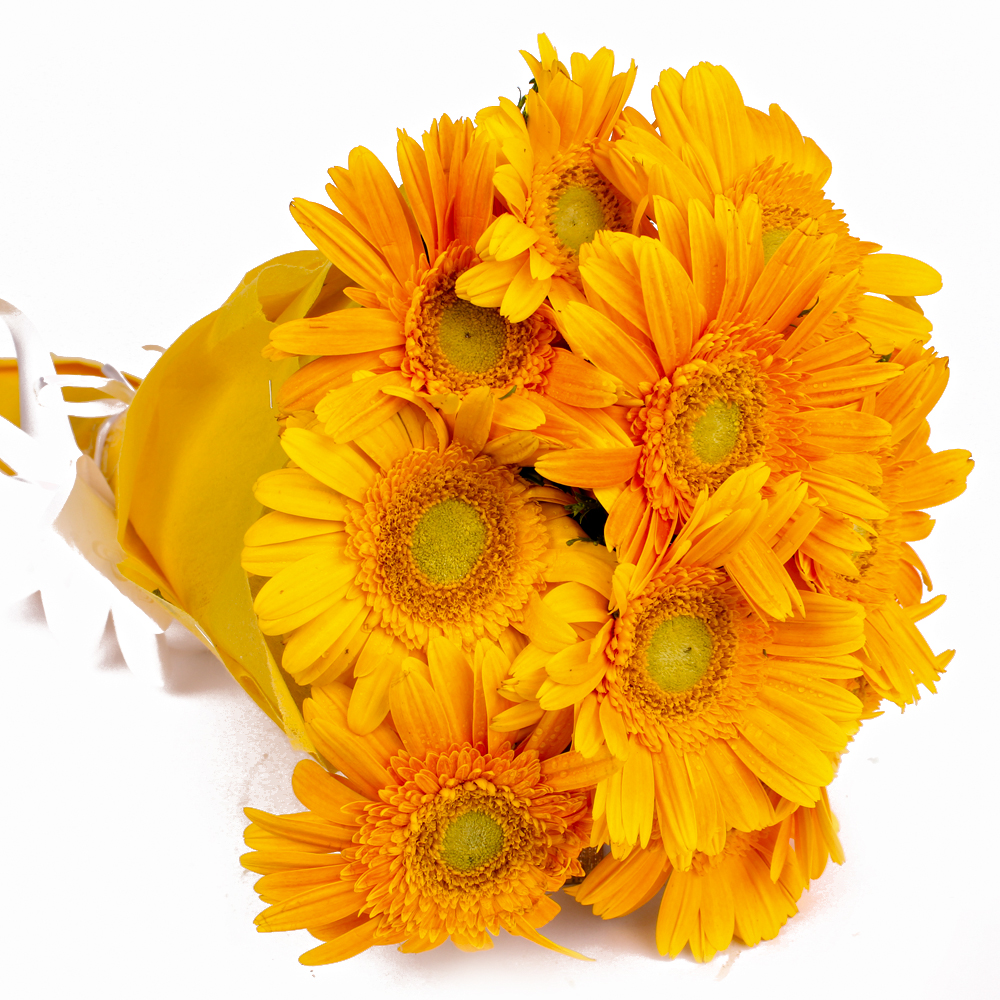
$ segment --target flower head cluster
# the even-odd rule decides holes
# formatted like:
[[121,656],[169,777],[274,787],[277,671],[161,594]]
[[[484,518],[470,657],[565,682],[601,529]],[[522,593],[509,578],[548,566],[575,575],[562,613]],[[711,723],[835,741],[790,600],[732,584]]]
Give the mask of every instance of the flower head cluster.
[[[972,463],[967,452],[930,450],[927,419],[949,377],[917,299],[941,287],[932,267],[857,239],[823,191],[831,163],[775,104],[767,114],[747,107],[732,76],[712,64],[663,73],[652,93],[652,119],[627,106],[636,67],[617,73],[609,50],[563,62],[543,35],[527,98],[483,109],[473,121],[439,118],[418,140],[400,131],[395,166],[360,147],[330,173],[330,206],[295,200],[291,211],[319,253],[288,255],[250,274],[224,309],[191,329],[146,381],[183,398],[200,492],[181,495],[167,468],[147,487],[135,456],[171,423],[137,398],[123,452],[129,567],[198,620],[242,685],[315,760],[298,766],[293,787],[308,812],[280,817],[252,811],[245,865],[262,875],[260,930],[308,929],[321,942],[302,961],[335,962],[383,942],[420,952],[449,939],[464,949],[486,948],[500,928],[572,955],[537,931],[559,909],[548,894],[585,873],[581,856],[604,858],[571,893],[605,919],[632,911],[664,887],[656,939],[661,952],[706,960],[736,937],[751,944],[778,934],[804,889],[840,851],[826,790],[852,737],[885,699],[906,706],[933,689],[952,654],[933,654],[916,626],[943,599],[922,600],[930,578],[911,545],[931,531],[926,509],[960,494]],[[192,370],[248,404],[245,426],[230,429],[191,387]],[[178,537],[208,494],[218,498],[217,531]],[[181,382],[178,350],[198,357]],[[206,554],[194,574],[183,553]],[[163,517],[143,497],[155,487]]]

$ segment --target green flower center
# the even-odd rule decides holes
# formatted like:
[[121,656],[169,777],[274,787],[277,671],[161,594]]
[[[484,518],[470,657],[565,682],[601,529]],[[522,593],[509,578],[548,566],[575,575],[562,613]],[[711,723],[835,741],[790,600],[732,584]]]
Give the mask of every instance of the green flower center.
[[662,622],[653,632],[646,649],[647,671],[655,683],[665,692],[675,694],[690,690],[702,679],[711,664],[713,649],[712,633],[704,621],[696,616],[679,615]]
[[470,810],[455,818],[446,828],[439,851],[439,858],[448,865],[460,871],[468,871],[477,868],[495,858],[504,846],[503,830],[497,821],[482,811]]
[[464,579],[483,554],[488,540],[487,526],[476,508],[462,500],[452,498],[439,501],[428,508],[418,520],[413,532],[411,546],[412,557],[418,569],[427,579],[436,584],[448,584]]
[[482,373],[490,370],[503,359],[507,345],[508,328],[498,309],[479,307],[460,299],[456,299],[445,307],[440,316],[437,332],[440,349],[445,358],[454,368],[463,373]]
[[567,187],[559,197],[550,219],[553,230],[563,245],[574,252],[578,252],[583,244],[592,241],[597,231],[606,227],[606,220],[601,201],[588,187]]
[[738,441],[743,422],[741,410],[737,403],[717,399],[709,403],[702,416],[695,421],[692,431],[692,450],[705,465],[716,465],[730,455]]

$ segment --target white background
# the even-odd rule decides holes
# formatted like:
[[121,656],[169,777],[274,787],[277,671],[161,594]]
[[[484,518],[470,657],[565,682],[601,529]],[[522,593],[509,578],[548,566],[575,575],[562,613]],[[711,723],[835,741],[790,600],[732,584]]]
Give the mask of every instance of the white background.
[[550,934],[598,960],[583,964],[504,937],[491,953],[465,955],[448,945],[421,957],[380,949],[340,965],[308,969],[295,958],[315,942],[305,933],[256,935],[254,877],[239,868],[244,805],[293,811],[287,776],[297,756],[215,662],[199,653],[172,657],[166,690],[150,689],[127,672],[110,642],[97,652],[55,648],[32,600],[7,611],[3,624],[2,824],[3,913],[1,979],[12,997],[343,996],[574,996],[627,991],[649,996],[754,998],[792,990],[814,997],[986,997],[995,989],[997,665],[994,567],[998,366],[995,26],[985,6],[970,3],[634,2],[525,4],[280,2],[36,3],[0,18],[0,294],[29,314],[57,352],[98,358],[143,375],[152,360],[141,344],[166,344],[223,300],[245,271],[276,254],[308,246],[286,211],[292,195],[322,200],[325,171],[362,143],[391,163],[397,125],[418,136],[436,114],[467,115],[526,84],[529,73],[517,53],[545,29],[563,56],[607,45],[641,70],[631,103],[645,111],[658,70],[706,59],[729,67],[753,107],[778,102],[835,162],[828,190],[858,236],[932,263],[944,274],[945,289],[927,303],[939,352],[952,356],[952,385],[933,416],[935,448],[969,447],[980,462],[966,495],[940,511],[938,529],[920,549],[949,604],[925,625],[932,646],[960,650],[936,697],[865,725],[831,790],[849,860],[823,877],[777,940],[752,950],[736,945],[707,965],[660,959],[653,944],[655,903],[629,918],[604,924],[569,901]]

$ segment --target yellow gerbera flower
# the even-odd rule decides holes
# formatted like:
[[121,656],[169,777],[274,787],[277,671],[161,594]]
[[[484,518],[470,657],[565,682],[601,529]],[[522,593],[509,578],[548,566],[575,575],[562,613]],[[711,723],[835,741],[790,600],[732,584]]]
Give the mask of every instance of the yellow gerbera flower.
[[584,957],[549,940],[537,931],[560,910],[548,894],[584,871],[576,858],[586,845],[590,826],[588,788],[614,766],[612,761],[589,762],[576,752],[564,753],[546,719],[524,735],[515,747],[487,727],[490,682],[482,666],[492,653],[489,644],[481,642],[473,665],[455,649],[427,665],[409,659],[391,693],[392,717],[363,738],[352,733],[347,721],[349,690],[338,683],[315,688],[303,707],[308,731],[322,758],[344,775],[333,774],[309,760],[295,768],[292,788],[310,812],[277,816],[249,808],[246,842],[254,851],[241,859],[245,867],[264,876],[255,887],[269,907],[256,918],[259,931],[306,929],[324,943],[300,957],[308,966],[340,961],[379,944],[398,944],[403,952],[425,952],[449,938],[464,951],[489,948],[500,928],[571,957]]
[[601,167],[635,204],[642,204],[661,228],[672,218],[688,219],[692,199],[714,211],[717,196],[723,196],[739,207],[751,196],[759,201],[762,215],[761,244],[766,262],[799,225],[812,221],[816,237],[829,236],[835,241],[829,269],[833,275],[845,275],[860,267],[860,282],[840,308],[850,314],[850,327],[868,338],[879,355],[915,337],[925,340],[932,327],[920,314],[904,307],[913,303],[913,296],[932,294],[941,288],[940,274],[925,263],[906,256],[874,253],[882,248],[851,236],[841,210],[835,209],[822,188],[831,174],[832,165],[813,140],[802,136],[795,123],[774,103],[766,114],[746,106],[734,78],[722,67],[701,62],[683,77],[675,70],[663,71],[651,97],[656,120],[652,125],[633,109],[625,109],[620,126],[622,138],[601,151]]
[[[674,866],[687,869],[695,852],[718,853],[729,827],[752,831],[774,823],[769,788],[795,804],[813,806],[834,774],[834,764],[859,726],[862,704],[838,682],[861,675],[861,665],[850,655],[863,645],[863,611],[857,604],[808,591],[797,595],[805,612],[784,622],[760,620],[721,567],[772,513],[758,491],[767,469],[739,472],[711,498],[702,494],[692,515],[653,572],[622,562],[593,595],[612,593],[595,638],[571,645],[542,661],[531,644],[515,660],[502,694],[549,711],[575,705],[574,747],[587,756],[609,750],[625,767],[597,786],[594,843],[610,842],[617,857],[659,835]],[[525,715],[522,705],[493,720],[496,727],[513,729]]]
[[[799,510],[795,545],[783,558],[818,539],[853,548],[849,519],[885,517],[885,507],[853,476],[851,462],[828,465],[839,456],[868,453],[889,440],[890,423],[858,407],[858,402],[900,371],[897,365],[880,362],[860,335],[843,331],[835,313],[839,298],[826,284],[833,238],[814,239],[808,224],[795,230],[765,266],[759,241],[761,214],[752,198],[738,211],[721,199],[715,220],[699,203],[691,203],[691,257],[678,258],[677,230],[664,228],[658,240],[624,234],[600,234],[582,255],[581,275],[589,302],[567,302],[560,314],[560,324],[573,349],[621,382],[620,394],[635,405],[623,415],[629,445],[594,434],[590,446],[551,451],[536,462],[539,472],[558,483],[595,488],[610,514],[605,535],[624,560],[636,563],[648,540],[661,552],[702,489],[713,490],[734,471],[763,460],[776,481],[798,471],[807,487],[809,501]],[[755,605],[778,618],[792,610],[787,577],[759,542],[745,554],[749,564],[729,566]],[[749,563],[770,569],[762,580]]]
[[894,355],[894,361],[903,367],[903,375],[876,393],[871,411],[893,424],[889,446],[874,456],[866,456],[867,485],[887,507],[888,514],[881,521],[855,523],[856,536],[865,546],[849,554],[833,548],[798,553],[797,559],[803,578],[825,593],[861,603],[865,609],[865,649],[857,655],[865,669],[865,680],[879,699],[886,698],[901,706],[919,699],[918,684],[934,692],[935,682],[954,654],[953,649],[935,657],[915,624],[945,603],[943,594],[922,605],[923,587],[932,588],[927,570],[909,543],[927,537],[935,523],[923,509],[948,502],[964,492],[973,463],[969,452],[958,448],[936,453],[926,445],[930,429],[926,418],[944,390],[948,377],[947,360],[916,342]]
[[598,170],[594,153],[608,138],[632,89],[636,70],[634,61],[627,72],[613,75],[614,54],[604,47],[589,59],[577,52],[571,59],[572,76],[558,60],[556,52],[544,34],[539,36],[540,60],[522,51],[533,73],[535,88],[527,93],[524,116],[513,102],[501,97],[499,105],[481,110],[475,120],[496,140],[504,161],[496,168],[495,187],[507,204],[508,214],[497,217],[475,247],[484,261],[466,272],[457,282],[457,295],[481,306],[499,307],[501,313],[514,323],[532,314],[558,285],[577,283],[579,249],[602,230],[625,231],[632,229],[632,207]]
[[837,835],[838,824],[831,811],[825,789],[816,807],[799,807],[767,829],[748,833],[730,829],[721,850],[713,855],[698,853],[688,871],[675,870],[659,842],[635,851],[622,860],[607,855],[579,886],[565,890],[604,919],[625,915],[647,902],[666,883],[666,888],[660,904],[656,932],[656,944],[661,953],[676,957],[687,944],[696,960],[705,962],[729,946],[734,937],[750,946],[775,937],[788,918],[797,912],[796,902],[812,880],[820,877],[830,859],[842,864],[844,856]]
[[[292,204],[293,215],[316,246],[358,286],[346,292],[363,309],[346,309],[285,324],[273,331],[268,357],[321,356],[291,380],[279,402],[285,410],[313,409],[321,399],[328,414],[326,432],[341,443],[370,430],[404,405],[400,397],[382,393],[384,387],[405,387],[430,396],[464,395],[477,386],[488,386],[505,396],[512,388],[541,391],[575,406],[604,406],[616,399],[608,381],[565,349],[552,347],[556,334],[548,309],[533,309],[513,321],[494,308],[481,308],[456,296],[456,282],[478,259],[474,248],[493,218],[495,146],[466,119],[454,123],[445,115],[424,135],[422,146],[402,132],[396,150],[405,188],[399,190],[383,164],[362,146],[351,152],[348,169],[333,168],[327,191],[340,212],[297,198]],[[375,378],[353,380],[358,371],[372,372]]]
[[528,484],[507,464],[538,446],[530,434],[514,432],[490,439],[493,411],[505,404],[481,386],[444,416],[407,389],[395,389],[404,406],[380,425],[346,444],[337,444],[312,422],[290,421],[280,441],[293,466],[264,475],[254,488],[257,499],[271,510],[247,532],[242,566],[251,574],[272,578],[259,589],[254,604],[262,633],[286,637],[280,665],[302,685],[335,679],[353,666],[356,679],[349,721],[357,732],[369,732],[387,712],[389,688],[404,657],[442,636],[468,647],[483,636],[499,640],[513,655],[523,643],[522,633],[544,642],[550,634],[575,640],[576,634],[546,603],[548,563],[555,551],[568,563],[584,559],[564,543],[584,535],[565,510],[573,498],[555,489]]

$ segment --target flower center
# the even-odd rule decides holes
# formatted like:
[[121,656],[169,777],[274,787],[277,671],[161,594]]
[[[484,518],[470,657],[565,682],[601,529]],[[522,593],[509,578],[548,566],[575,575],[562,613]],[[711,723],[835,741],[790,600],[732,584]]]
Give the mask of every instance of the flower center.
[[580,145],[556,156],[533,180],[525,221],[539,236],[535,248],[545,259],[556,267],[556,274],[565,277],[578,275],[580,247],[593,240],[598,231],[624,232],[629,229],[630,213],[615,191],[594,167],[592,149]]
[[617,622],[616,684],[635,731],[647,734],[674,726],[708,708],[728,686],[739,642],[723,573],[701,568],[688,571],[688,581],[668,584],[638,602]]
[[353,508],[346,527],[349,538],[346,553],[359,564],[356,582],[380,617],[382,625],[412,648],[425,646],[432,635],[444,635],[463,644],[488,636],[495,638],[516,620],[545,572],[541,557],[550,544],[542,507],[531,498],[527,483],[486,456],[474,457],[466,447],[452,443],[444,452],[420,449],[394,463],[376,479],[363,504]]
[[456,246],[444,252],[424,274],[415,290],[404,320],[406,354],[401,367],[405,374],[422,382],[431,394],[465,393],[480,385],[502,388],[515,384],[530,386],[538,383],[551,363],[552,350],[549,345],[557,335],[550,321],[537,312],[522,322],[512,323],[495,308],[480,307],[458,297],[455,288],[458,277],[479,260],[472,247]]
[[734,472],[759,460],[767,447],[768,434],[766,389],[752,355],[739,355],[716,363],[694,362],[681,368],[653,388],[636,418],[634,430],[644,442],[640,467],[650,504],[656,508],[676,509],[678,503],[689,503],[705,488],[712,491]]
[[[537,850],[538,832],[531,820],[527,802],[496,781],[498,774],[468,768],[466,780],[446,777],[434,768],[428,770],[416,786],[415,813],[410,811],[403,850],[411,878],[442,903],[450,897],[456,903],[495,893],[498,883]],[[447,772],[456,761],[452,755],[450,763],[439,759],[439,765]],[[437,783],[440,790],[427,792]]]
[[472,870],[494,859],[504,847],[503,829],[495,819],[481,811],[472,809],[460,815],[450,822],[444,833],[439,851],[440,859],[453,868],[463,872]]
[[743,422],[739,404],[721,399],[716,399],[708,404],[703,415],[695,421],[692,432],[692,450],[705,465],[716,465],[731,454],[738,441]]
[[562,244],[574,252],[578,252],[583,244],[592,241],[597,231],[605,228],[605,214],[601,201],[593,191],[586,187],[574,186],[567,188],[560,194],[550,217],[550,223],[555,234]]
[[690,690],[703,678],[712,662],[713,640],[711,631],[702,619],[689,615],[680,615],[662,622],[654,631],[645,650],[647,669],[650,676],[663,692],[678,693]]
[[489,371],[503,358],[507,345],[508,325],[497,309],[478,307],[467,301],[454,299],[443,308],[437,326],[438,344],[443,355],[456,370],[463,373],[481,373]]
[[482,556],[488,541],[488,530],[479,512],[467,502],[453,497],[434,503],[418,520],[412,536],[411,551],[414,562],[422,574],[435,584],[452,583],[464,579]]
[[379,800],[358,804],[364,817],[362,829],[354,838],[353,859],[342,877],[355,879],[355,890],[368,896],[360,912],[378,920],[379,940],[398,941],[418,938],[429,947],[450,933],[457,942],[485,947],[502,926],[510,929],[517,918],[529,915],[544,896],[580,869],[575,860],[589,839],[592,822],[588,789],[555,792],[545,784],[536,750],[524,750],[515,758],[508,744],[489,756],[467,742],[454,744],[447,752],[431,751],[421,761],[404,750],[389,761],[390,783],[381,789]]

